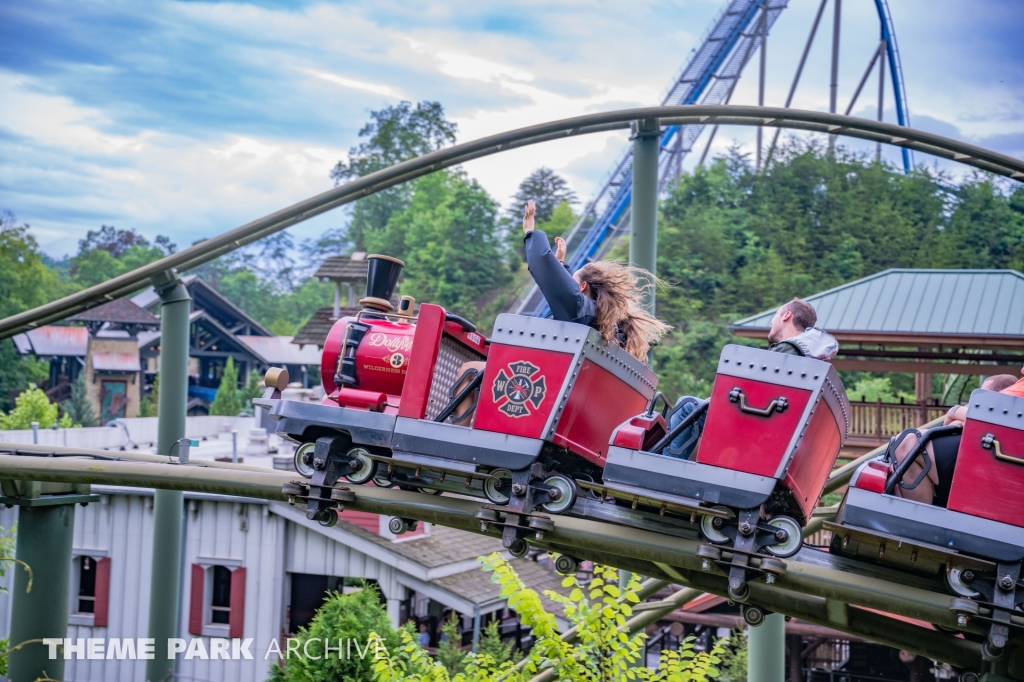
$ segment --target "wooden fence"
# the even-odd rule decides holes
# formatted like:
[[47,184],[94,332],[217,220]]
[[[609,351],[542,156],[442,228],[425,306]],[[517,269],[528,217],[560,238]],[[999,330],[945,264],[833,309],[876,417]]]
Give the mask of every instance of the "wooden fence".
[[883,403],[879,401],[874,403],[866,402],[850,402],[851,414],[850,437],[865,438],[873,438],[880,442],[900,433],[904,429],[920,425],[945,415],[950,407],[927,405]]

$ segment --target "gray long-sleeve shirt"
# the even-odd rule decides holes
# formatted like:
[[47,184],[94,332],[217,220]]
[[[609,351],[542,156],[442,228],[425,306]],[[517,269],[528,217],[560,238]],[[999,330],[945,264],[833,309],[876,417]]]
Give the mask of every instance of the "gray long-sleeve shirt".
[[596,302],[581,293],[579,286],[563,264],[558,261],[550,247],[546,234],[542,231],[536,229],[525,234],[524,240],[526,256],[529,270],[545,298],[552,313],[553,319],[592,326],[596,318]]

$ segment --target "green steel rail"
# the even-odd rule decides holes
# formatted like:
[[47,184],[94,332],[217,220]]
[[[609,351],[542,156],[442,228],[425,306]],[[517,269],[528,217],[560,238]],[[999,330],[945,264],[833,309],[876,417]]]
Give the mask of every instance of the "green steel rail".
[[[892,614],[952,628],[957,625],[949,607],[950,596],[926,585],[916,586],[899,573],[878,567],[865,567],[841,557],[807,549],[787,561],[789,571],[772,585],[752,580],[750,602],[764,608],[974,670],[982,669],[981,649],[978,644],[885,615]],[[293,473],[224,464],[216,466],[160,461],[117,460],[29,455],[0,455],[0,478],[53,482],[108,484],[169,490],[184,490],[285,501],[281,486],[295,478]],[[561,516],[555,518],[555,529],[536,545],[722,596],[727,595],[727,577],[715,569],[704,571],[696,554],[700,541],[590,520]],[[390,489],[352,486],[357,498],[346,507],[357,510],[416,519],[481,534],[475,514],[483,502]],[[1010,653],[1012,669],[1024,669],[1024,650],[1019,648]],[[493,530],[483,533],[498,536]]]
[[1024,161],[942,136],[892,124],[822,112],[768,107],[714,105],[688,105],[629,109],[570,118],[522,128],[460,144],[418,157],[362,177],[224,233],[103,283],[31,310],[0,320],[0,339],[24,332],[132,293],[149,284],[151,278],[173,269],[183,270],[193,268],[243,246],[325,212],[393,186],[442,169],[511,149],[572,136],[629,128],[633,121],[655,119],[660,126],[694,124],[715,125],[765,126],[848,136],[901,147],[956,161],[992,173],[1024,181]]

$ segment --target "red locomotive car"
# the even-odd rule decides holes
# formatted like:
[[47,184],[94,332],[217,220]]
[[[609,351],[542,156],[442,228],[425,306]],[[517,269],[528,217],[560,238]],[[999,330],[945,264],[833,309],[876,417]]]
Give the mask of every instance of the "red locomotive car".
[[[587,327],[558,321],[510,315],[498,316],[492,340],[484,338],[470,323],[436,305],[423,304],[414,318],[408,308],[392,314],[390,301],[402,262],[382,256],[370,256],[365,307],[356,317],[340,319],[329,334],[323,351],[322,378],[327,395],[320,405],[270,399],[258,400],[276,423],[276,432],[301,444],[296,453],[296,469],[310,479],[306,516],[328,525],[336,523],[335,503],[344,492],[333,488],[340,479],[438,493],[444,490],[487,497],[507,515],[500,521],[496,510],[483,510],[482,521],[504,526],[503,542],[518,553],[527,551],[522,535],[550,527],[550,520],[530,514],[536,506],[554,514],[570,510],[578,497],[576,479],[599,481],[613,428],[644,408],[654,395],[657,379],[650,370],[622,349],[605,345],[597,332]],[[465,362],[487,360],[486,369],[459,392],[459,369]],[[479,387],[479,397],[468,419],[460,424],[450,423],[454,408]]]
[[[802,547],[802,527],[808,521],[848,433],[849,406],[843,385],[829,362],[729,344],[722,352],[711,397],[701,403],[683,422],[666,434],[665,417],[650,410],[622,425],[615,434],[600,486],[589,486],[601,493],[642,506],[700,519],[701,533],[714,544],[732,545],[729,591],[735,599],[745,599],[749,557],[763,550],[778,557],[792,556]],[[691,461],[660,455],[670,441],[707,411],[707,418],[696,455]],[[711,561],[721,561],[721,548],[705,545],[700,556]],[[784,571],[780,562],[769,559],[760,561],[761,572]]]
[[[863,464],[853,476],[834,523],[825,525],[833,534],[832,552],[903,569],[923,578],[941,578],[954,595],[950,606],[963,626],[972,621],[988,624],[988,634],[982,650],[989,659],[999,658],[1012,629],[1020,629],[1024,588],[1020,575],[1024,551],[1024,517],[1021,513],[1021,501],[1024,496],[1024,399],[989,391],[978,390],[972,393],[964,427],[950,426],[927,431],[911,452],[899,464],[891,454]],[[912,489],[921,483],[931,465],[931,457],[923,457],[924,470],[911,481],[904,480],[908,470],[922,455],[929,439],[962,433],[946,508],[896,496],[897,488]]]

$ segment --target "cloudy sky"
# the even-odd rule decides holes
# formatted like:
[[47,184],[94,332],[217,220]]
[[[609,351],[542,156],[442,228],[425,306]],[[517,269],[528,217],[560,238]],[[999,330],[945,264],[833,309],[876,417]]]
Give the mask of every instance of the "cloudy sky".
[[[0,208],[31,224],[44,250],[56,257],[73,250],[85,231],[105,224],[136,228],[145,235],[168,234],[180,245],[227,230],[331,187],[328,171],[358,141],[357,132],[372,110],[404,100],[442,102],[464,141],[524,125],[591,112],[657,103],[726,0],[629,1],[578,0],[508,3],[470,1],[226,2],[4,0],[0,14]],[[1024,54],[1019,49],[1024,3],[1019,0],[891,0],[913,125],[1024,158]],[[608,133],[551,143],[472,162],[465,167],[502,204],[531,169],[546,164],[566,176],[583,199],[590,195],[626,143],[625,135]],[[766,105],[782,105],[819,0],[791,0],[769,37]],[[872,0],[844,0],[842,17],[840,107],[844,110],[879,38],[878,18]],[[827,110],[832,7],[830,2],[793,107]],[[335,211],[292,229],[299,239],[345,223],[345,216]],[[752,130],[722,129],[713,149],[753,144]],[[756,72],[751,68],[733,96],[733,104],[756,103]],[[871,82],[853,113],[874,117],[877,84]]]

